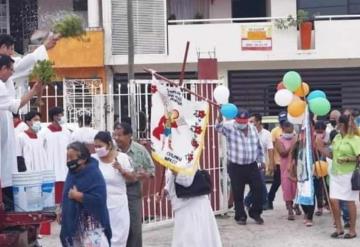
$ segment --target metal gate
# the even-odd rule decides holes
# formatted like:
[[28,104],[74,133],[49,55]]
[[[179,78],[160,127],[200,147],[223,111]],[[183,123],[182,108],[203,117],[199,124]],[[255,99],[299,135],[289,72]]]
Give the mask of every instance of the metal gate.
[[[210,198],[213,209],[215,214],[221,214],[227,212],[228,206],[228,179],[226,167],[222,161],[223,152],[220,138],[216,132],[214,126],[217,115],[217,110],[214,106],[210,106],[209,124],[205,138],[205,144],[201,160],[201,167],[209,172],[211,176],[213,189]],[[131,111],[129,109],[130,105],[129,101],[131,95],[135,96],[137,117],[138,134],[137,138],[144,144],[149,146],[150,134],[151,98],[151,92],[150,90],[151,80],[135,80],[133,84],[119,84],[113,89],[114,97],[114,114],[121,120],[129,120]],[[146,228],[169,222],[173,216],[170,204],[168,200],[164,200],[159,203],[155,201],[155,194],[160,190],[163,172],[163,168],[157,164],[155,178],[145,182],[143,188],[143,221]],[[214,89],[221,81],[209,81],[189,80],[184,82],[184,86],[196,93],[210,99],[214,98],[212,94]],[[184,93],[184,97],[192,101],[198,100],[192,95]]]
[[[49,108],[56,106],[62,106],[66,112],[68,128],[70,129],[77,128],[77,116],[85,111],[91,112],[93,117],[93,127],[99,130],[113,130],[114,120],[125,120],[130,118],[129,104],[130,96],[135,97],[137,118],[138,133],[137,138],[141,143],[150,148],[150,127],[151,105],[151,93],[150,88],[151,80],[137,80],[132,84],[118,84],[115,89],[111,85],[105,90],[100,79],[64,79],[63,82],[56,85],[46,86],[45,92],[43,96],[43,100],[45,104],[40,110],[45,114],[44,121],[49,122],[47,113]],[[221,214],[227,212],[228,206],[228,179],[226,167],[223,162],[224,154],[221,143],[221,139],[215,131],[214,126],[218,111],[214,106],[210,106],[209,124],[205,137],[205,144],[201,160],[201,167],[210,173],[212,180],[212,192],[210,198],[213,209],[215,214]],[[161,166],[157,165],[155,177],[144,182],[143,189],[143,221],[145,228],[152,227],[169,222],[173,217],[170,203],[166,200],[156,204],[156,194],[161,186],[163,170]],[[196,93],[213,100],[213,90],[221,81],[207,81],[189,80],[184,82],[184,86]],[[197,100],[194,96],[184,93],[184,97],[193,101]]]

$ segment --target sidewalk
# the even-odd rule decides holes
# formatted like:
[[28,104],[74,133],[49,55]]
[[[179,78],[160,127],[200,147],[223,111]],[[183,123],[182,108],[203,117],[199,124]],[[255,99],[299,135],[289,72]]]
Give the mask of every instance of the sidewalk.
[[[332,225],[332,221],[330,213],[326,210],[322,217],[314,216],[314,227],[306,227],[303,223],[303,216],[297,216],[295,221],[288,221],[284,204],[282,200],[280,189],[277,194],[274,210],[270,210],[264,211],[263,216],[265,223],[264,225],[256,225],[253,220],[248,219],[248,224],[244,226],[237,225],[233,218],[234,214],[232,210],[226,216],[218,216],[217,220],[224,247],[298,247],[302,246],[307,247],[360,247],[360,210],[359,203],[357,203],[358,209],[358,216],[357,227],[358,237],[352,240],[340,239],[331,239],[330,235],[335,229]],[[143,247],[166,247],[171,245],[173,225],[170,225],[148,231],[144,231],[143,238]],[[40,241],[43,247],[56,247],[61,246],[59,242],[59,232],[60,228],[55,222],[52,226],[52,236],[45,236]]]

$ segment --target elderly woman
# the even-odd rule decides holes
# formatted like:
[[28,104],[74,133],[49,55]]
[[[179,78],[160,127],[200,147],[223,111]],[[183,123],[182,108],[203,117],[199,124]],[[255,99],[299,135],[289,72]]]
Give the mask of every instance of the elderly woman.
[[[352,174],[355,169],[356,165],[360,158],[360,137],[359,132],[354,121],[354,117],[351,111],[347,110],[339,117],[339,127],[340,133],[336,136],[332,142],[331,152],[322,146],[322,142],[318,140],[316,142],[317,148],[325,155],[333,159],[330,175],[330,197],[333,210],[336,227],[336,232],[330,235],[333,239],[343,235],[347,239],[356,238],[356,206],[355,201],[358,201],[359,192],[351,190],[351,180]],[[350,216],[350,228],[348,233],[344,235],[344,231],[341,221],[341,213],[339,204],[339,200],[346,201]]]
[[107,197],[105,181],[99,168],[97,160],[91,157],[89,152],[84,143],[74,142],[67,147],[67,166],[69,170],[64,186],[62,209],[62,213],[58,215],[61,226],[60,238],[63,246],[68,247],[85,246],[91,239],[96,241],[90,246],[109,246],[112,235],[110,225],[108,212],[106,202]]

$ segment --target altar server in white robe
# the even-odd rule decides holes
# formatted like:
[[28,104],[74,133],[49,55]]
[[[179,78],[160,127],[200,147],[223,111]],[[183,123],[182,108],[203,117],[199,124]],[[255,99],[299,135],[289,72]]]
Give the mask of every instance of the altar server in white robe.
[[54,107],[49,110],[49,117],[50,121],[52,121],[50,125],[40,130],[39,135],[42,138],[44,147],[47,155],[48,164],[46,168],[48,170],[54,170],[56,179],[55,188],[55,203],[61,203],[62,198],[62,194],[64,182],[67,174],[68,169],[66,165],[67,159],[67,147],[70,142],[71,138],[71,134],[69,130],[62,126],[65,122],[64,113],[63,109],[59,107]]
[[[0,115],[1,137],[1,160],[2,188],[12,186],[12,173],[17,171],[16,148],[16,142],[13,121],[12,113],[8,111]],[[57,42],[57,38],[49,37],[42,46],[38,47],[35,51],[21,58],[14,58],[15,62],[12,67],[12,75],[6,79],[8,80],[2,80],[7,90],[6,92],[7,96],[14,100],[16,95],[14,81],[15,80],[24,82],[31,72],[35,64],[39,60],[43,60],[48,58],[47,51],[45,50],[53,48]],[[0,34],[0,55],[14,56],[14,46],[15,42],[13,38],[7,34]],[[20,110],[16,109],[15,114]]]
[[[15,142],[15,135],[14,126],[12,118],[8,118],[8,113],[12,116],[11,112],[16,113],[18,112],[20,108],[27,104],[32,98],[35,95],[42,89],[41,84],[36,83],[33,88],[20,99],[15,99],[9,91],[4,82],[7,81],[14,71],[12,58],[6,55],[0,55],[0,141],[0,175],[3,192],[9,198],[8,202],[12,200],[12,173],[17,171],[17,166]],[[8,211],[12,209],[11,204],[8,209]]]
[[128,200],[126,190],[126,181],[135,182],[136,178],[131,165],[128,155],[117,151],[109,132],[101,131],[95,136],[95,154],[92,156],[99,161],[99,167],[104,177],[107,191],[107,204],[109,215],[112,232],[111,245],[113,247],[126,247],[128,235],[129,235],[130,221],[130,217],[128,205]]
[[166,172],[166,184],[163,192],[171,201],[172,208],[174,212],[174,226],[172,243],[172,247],[198,246],[215,247],[221,247],[222,245],[218,227],[213,213],[208,195],[197,196],[188,198],[177,198],[175,190],[175,182],[185,187],[191,186],[194,176],[178,174],[173,173],[169,168]]
[[27,171],[41,171],[46,170],[47,165],[48,165],[46,152],[44,147],[42,138],[37,135],[41,128],[40,113],[33,111],[31,111],[26,114],[24,119],[29,128],[25,131],[18,134],[18,148],[20,153],[17,155],[22,157]]

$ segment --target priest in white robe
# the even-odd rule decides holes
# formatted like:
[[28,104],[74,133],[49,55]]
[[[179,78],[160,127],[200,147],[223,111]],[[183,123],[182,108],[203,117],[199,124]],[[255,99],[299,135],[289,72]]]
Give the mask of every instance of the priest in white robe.
[[68,170],[66,165],[67,161],[67,147],[70,143],[71,138],[71,134],[69,130],[61,125],[65,124],[64,116],[64,112],[62,108],[58,107],[54,107],[49,110],[49,118],[52,122],[47,128],[43,128],[39,133],[39,138],[42,138],[44,147],[47,155],[48,164],[46,168],[48,170],[54,170],[56,179],[55,188],[55,203],[61,203],[63,187],[64,183]]
[[[6,111],[0,115],[1,149],[1,172],[2,188],[12,186],[12,173],[17,171],[16,148],[16,141],[12,115],[10,111]],[[38,47],[35,51],[21,58],[15,58],[15,62],[12,66],[12,72],[10,77],[2,81],[6,88],[7,89],[6,94],[11,100],[15,100],[15,91],[14,80],[23,80],[28,77],[37,61],[40,60],[48,59],[47,50],[55,46],[57,39],[53,37],[49,37],[42,46]],[[4,34],[0,34],[0,55],[14,56],[14,47],[15,41],[10,35]],[[11,112],[18,113],[19,107]]]
[[[12,58],[6,55],[0,55],[0,141],[0,171],[1,185],[6,196],[9,197],[9,201],[11,201],[12,195],[12,174],[17,168],[14,126],[11,112],[16,113],[22,107],[30,101],[32,97],[38,93],[42,88],[41,83],[36,83],[33,88],[20,99],[15,99],[4,83],[10,78],[14,71],[13,65],[14,61]],[[12,209],[11,205],[8,209],[8,211]],[[7,117],[11,114],[11,118]]]

